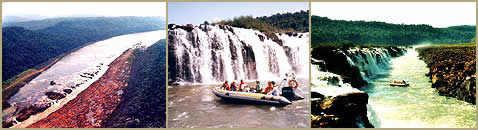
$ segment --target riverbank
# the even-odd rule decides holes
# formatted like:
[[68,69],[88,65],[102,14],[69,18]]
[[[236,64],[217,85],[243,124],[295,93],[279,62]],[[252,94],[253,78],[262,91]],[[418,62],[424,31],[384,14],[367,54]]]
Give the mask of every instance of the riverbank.
[[19,91],[19,89],[26,85],[29,82],[35,78],[43,72],[48,69],[59,61],[64,57],[71,53],[91,44],[96,43],[94,42],[90,42],[75,48],[71,50],[61,54],[43,63],[38,65],[31,69],[25,71],[20,74],[17,75],[10,79],[6,82],[3,82],[2,87],[2,110],[3,110],[11,106],[8,102],[9,99]]
[[80,93],[77,97],[66,104],[63,107],[52,113],[45,118],[27,127],[30,128],[86,128],[101,127],[101,123],[113,112],[121,100],[120,96],[123,92],[124,87],[128,86],[128,82],[131,66],[131,56],[134,50],[130,49],[123,53],[120,57],[116,58],[113,62],[109,64],[109,67],[105,74],[97,80],[86,89]]
[[374,79],[387,72],[390,64],[390,59],[401,56],[407,52],[406,47],[398,47],[394,46],[358,47],[351,45],[345,45],[323,44],[325,45],[315,47],[312,51],[313,65],[311,81],[312,85],[312,100],[311,123],[313,128],[370,128],[377,127],[369,121],[368,113],[369,93],[361,91],[358,89],[368,85]]
[[128,85],[123,90],[124,92],[121,96],[121,101],[115,110],[104,122],[101,127],[108,128],[166,128],[166,58],[166,41],[164,38],[146,49],[141,48],[136,50],[133,54],[134,58],[131,67],[131,77],[129,78]]
[[451,97],[471,103],[476,105],[476,46],[468,46],[464,45],[462,46],[432,46],[417,48],[419,55],[420,59],[424,61],[429,69],[429,71],[426,75],[430,78],[432,83],[432,87],[436,89],[440,95]]

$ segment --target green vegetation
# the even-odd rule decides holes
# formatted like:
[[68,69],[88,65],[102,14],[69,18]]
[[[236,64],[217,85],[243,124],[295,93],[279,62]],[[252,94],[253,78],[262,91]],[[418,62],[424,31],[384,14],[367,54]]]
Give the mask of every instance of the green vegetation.
[[[56,20],[50,19],[50,21],[54,21],[54,25],[43,20],[39,21],[31,21],[29,24],[37,26],[41,26],[42,29],[36,30],[29,30],[22,27],[4,27],[2,33],[2,48],[3,52],[2,59],[3,59],[2,66],[2,81],[9,79],[18,74],[28,69],[35,68],[41,64],[47,62],[51,59],[88,43],[106,39],[112,37],[125,34],[149,31],[165,29],[165,24],[164,19],[158,19],[158,17],[91,17],[89,18],[73,18],[69,19],[61,18],[57,18]],[[11,23],[13,26],[15,23]]]
[[232,20],[226,21],[222,21],[214,24],[228,25],[241,28],[253,29],[258,30],[262,32],[271,33],[277,32],[280,30],[270,24],[267,23],[259,19],[255,18],[251,16],[240,16],[242,17],[237,17]]
[[27,70],[26,70],[17,75],[16,75],[11,78],[7,80],[3,81],[2,82],[3,87],[2,88],[5,86],[7,86],[14,82],[15,81],[19,79],[17,78],[20,78],[32,73],[36,72],[38,70],[34,69],[29,69]]
[[255,18],[251,16],[245,16],[237,17],[231,20],[226,20],[219,22],[213,24],[230,25],[236,27],[258,30],[262,32],[268,33],[289,32],[308,32],[308,25],[309,27],[308,21],[309,11],[299,11],[301,12],[277,14],[270,16],[264,16]]
[[341,42],[339,43],[326,43],[316,44],[312,44],[312,48],[337,48],[343,50],[347,50],[349,48],[356,47],[363,48],[380,47],[392,47],[395,45],[378,44],[367,43],[363,44],[355,44],[348,42]]
[[300,12],[291,13],[289,12],[281,14],[279,13],[276,14],[271,16],[266,17],[268,16],[257,17],[257,19],[258,19],[272,25],[273,26],[281,30],[288,32],[309,32],[309,10],[305,11],[301,10]]
[[370,21],[372,22],[364,21],[356,21],[332,20],[326,17],[312,16],[311,20],[312,20],[311,30],[312,46],[318,46],[314,44],[336,43],[349,42],[349,43],[362,44],[366,43],[396,45],[412,45],[426,42],[437,43],[466,43],[476,36],[476,27],[464,25],[462,26],[456,26],[445,28],[435,28],[431,26],[422,24],[418,25],[393,24],[382,22]]

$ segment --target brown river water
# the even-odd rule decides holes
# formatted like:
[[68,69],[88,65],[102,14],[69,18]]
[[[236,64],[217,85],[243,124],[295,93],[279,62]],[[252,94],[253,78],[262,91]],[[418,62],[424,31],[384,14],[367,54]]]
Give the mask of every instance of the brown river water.
[[[248,103],[228,102],[214,95],[212,91],[213,88],[219,86],[218,84],[206,85],[195,85],[169,86],[168,91],[168,128],[239,128],[237,127],[245,128],[309,128],[309,81],[306,79],[298,79],[299,83],[299,87],[297,93],[305,97],[305,99],[293,101],[293,103],[284,107],[267,105],[253,104]],[[248,83],[249,87],[255,83]],[[263,85],[266,82],[262,81]]]

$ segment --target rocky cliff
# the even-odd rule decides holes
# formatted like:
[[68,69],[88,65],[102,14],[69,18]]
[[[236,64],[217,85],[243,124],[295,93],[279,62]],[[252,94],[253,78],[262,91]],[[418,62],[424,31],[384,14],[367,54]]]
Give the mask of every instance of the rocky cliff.
[[453,47],[437,46],[430,47],[417,48],[419,55],[420,59],[427,63],[427,67],[429,68],[429,73],[425,74],[430,77],[432,83],[432,87],[437,89],[438,93],[442,95],[455,98],[474,104],[476,104],[476,52],[476,46],[457,46]]

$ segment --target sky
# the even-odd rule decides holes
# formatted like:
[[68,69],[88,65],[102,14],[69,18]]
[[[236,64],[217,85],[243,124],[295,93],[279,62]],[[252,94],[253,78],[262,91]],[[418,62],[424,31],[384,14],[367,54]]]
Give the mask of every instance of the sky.
[[168,2],[168,22],[176,24],[200,24],[206,21],[211,22],[217,22],[222,20],[226,20],[241,16],[270,16],[274,14],[288,12],[297,12],[301,10],[308,10],[309,6],[308,2]]
[[436,27],[447,27],[457,25],[476,25],[476,2],[312,2],[311,9],[312,15],[324,16],[331,19],[342,20],[353,20],[376,21],[399,24],[427,24]]
[[2,18],[6,16],[34,17],[49,18],[61,17],[82,16],[145,16],[166,16],[166,6],[165,2],[3,2],[2,5]]

